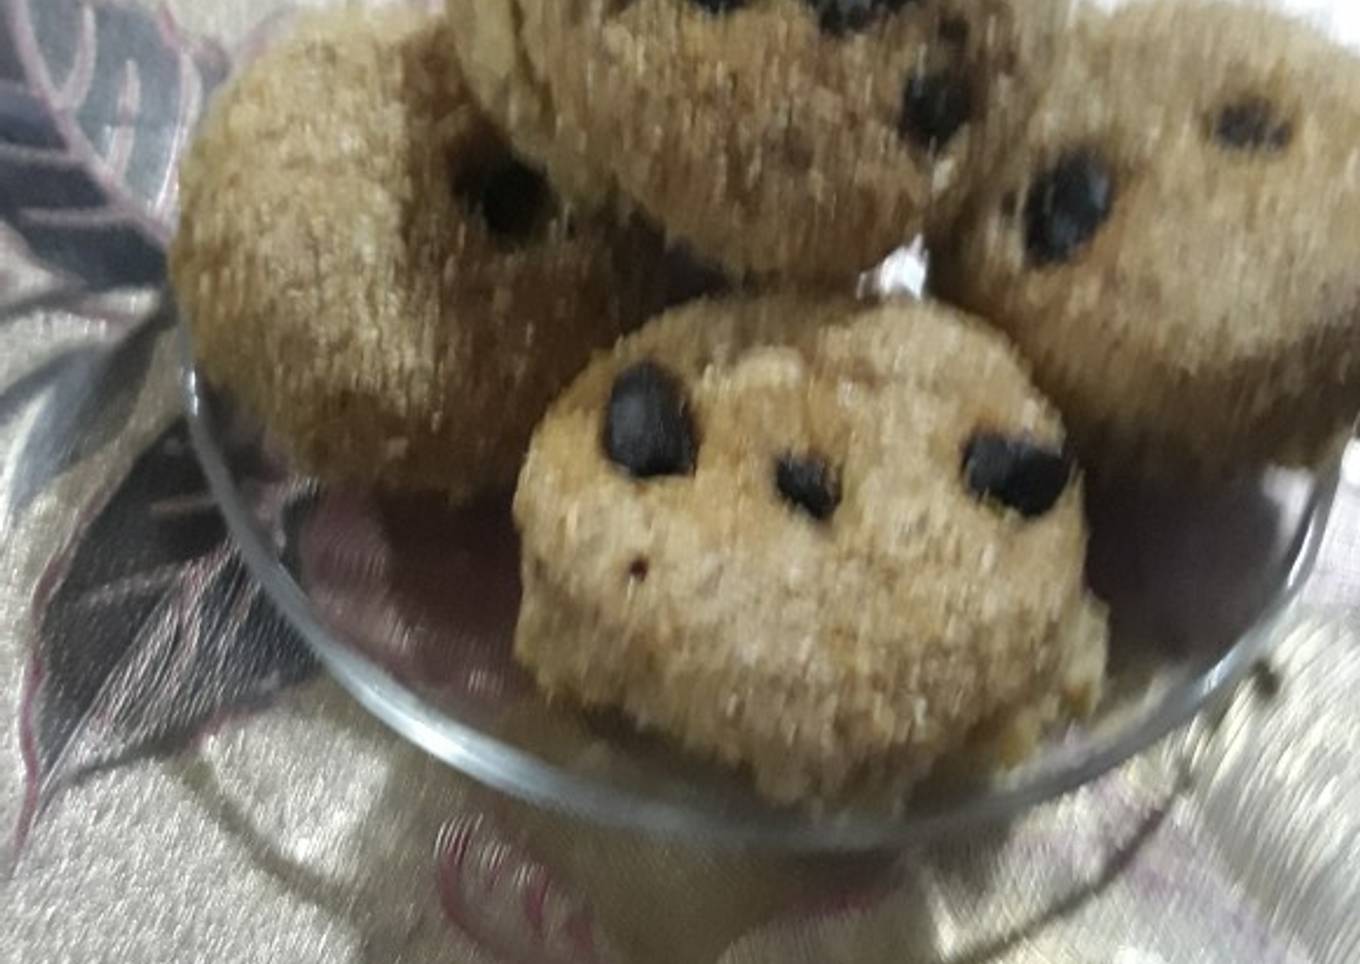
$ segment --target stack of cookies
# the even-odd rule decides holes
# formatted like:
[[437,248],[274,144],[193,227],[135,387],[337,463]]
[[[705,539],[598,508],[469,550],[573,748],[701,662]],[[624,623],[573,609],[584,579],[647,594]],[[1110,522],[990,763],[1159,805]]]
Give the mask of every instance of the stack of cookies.
[[[1082,475],[1210,479],[1326,457],[1360,407],[1360,65],[1312,29],[1257,7],[1189,0],[1141,0],[1108,15],[1049,0],[450,0],[445,16],[349,10],[305,16],[216,100],[182,169],[183,223],[172,254],[172,275],[204,372],[261,419],[304,469],[325,479],[446,492],[454,501],[514,485],[525,589],[515,651],[550,697],[615,708],[694,751],[748,770],[774,801],[833,801],[868,784],[902,788],[947,758],[983,769],[1023,759],[1052,725],[1090,713],[1100,696],[1107,634],[1103,607],[1086,590]],[[931,247],[933,300],[855,300],[859,275],[920,235]]]

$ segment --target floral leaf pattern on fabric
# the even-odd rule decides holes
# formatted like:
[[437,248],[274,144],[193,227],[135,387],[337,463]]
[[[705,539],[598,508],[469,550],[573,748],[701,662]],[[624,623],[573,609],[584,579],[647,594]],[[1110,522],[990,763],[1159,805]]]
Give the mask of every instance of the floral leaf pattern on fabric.
[[[66,355],[63,363],[43,374],[50,389],[38,412],[35,423],[18,451],[15,476],[7,493],[3,516],[14,520],[59,475],[103,448],[123,430],[134,408],[159,340],[171,325],[169,312],[161,311],[137,325],[110,345],[81,347]],[[30,391],[30,385],[19,389],[20,393]],[[31,385],[31,393],[36,394],[39,387]]]
[[588,905],[565,887],[552,870],[503,834],[490,816],[472,811],[449,822],[442,831],[436,848],[441,902],[447,918],[469,938],[508,964],[609,964],[616,959],[607,949]]
[[20,722],[28,780],[27,806],[18,834],[21,841],[33,819],[61,787],[93,772],[144,756],[174,751],[220,720],[258,706],[284,688],[310,678],[316,663],[248,574],[209,495],[204,476],[191,449],[184,421],[177,421],[156,440],[107,499],[80,524],[68,549],[53,561],[37,589],[33,603],[32,647]]
[[92,288],[158,283],[164,277],[164,247],[169,238],[177,197],[175,166],[209,91],[227,75],[227,59],[217,46],[189,41],[168,17],[129,3],[82,0],[15,0],[5,6],[0,29],[0,217],[27,242],[33,261]]

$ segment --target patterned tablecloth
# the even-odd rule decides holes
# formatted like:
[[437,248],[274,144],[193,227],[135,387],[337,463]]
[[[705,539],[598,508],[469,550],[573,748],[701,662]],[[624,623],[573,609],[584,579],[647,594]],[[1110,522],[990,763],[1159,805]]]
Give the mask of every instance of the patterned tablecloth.
[[[1360,623],[1347,606],[1360,597],[1360,466],[1349,474],[1317,575],[1271,666],[1223,708],[1112,775],[991,835],[875,859],[812,862],[701,850],[631,837],[528,810],[478,789],[382,728],[327,679],[258,593],[228,541],[187,443],[175,388],[175,351],[149,289],[159,281],[175,204],[173,161],[209,90],[288,16],[275,0],[0,0],[0,297],[9,309],[0,316],[0,862],[0,961],[243,961],[770,962],[1360,962]],[[1360,10],[1313,1],[1304,5],[1351,37],[1360,36]],[[75,303],[52,292],[117,282],[135,290]]]

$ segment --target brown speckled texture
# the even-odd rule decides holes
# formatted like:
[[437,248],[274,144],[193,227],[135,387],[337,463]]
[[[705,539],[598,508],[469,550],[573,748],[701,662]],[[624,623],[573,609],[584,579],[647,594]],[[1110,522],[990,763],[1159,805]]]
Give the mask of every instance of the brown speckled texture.
[[[1360,71],[1352,55],[1297,23],[1265,11],[1233,6],[1161,2],[1131,6],[1107,23],[1087,24],[1056,68],[1055,80],[1004,170],[980,196],[959,237],[937,260],[939,289],[1006,328],[1030,359],[1039,385],[1061,406],[1089,467],[1101,470],[1220,475],[1269,461],[1309,461],[1319,456],[1360,409]],[[1113,213],[1087,246],[1069,263],[1038,267],[1026,262],[1023,205],[1033,177],[1073,147],[1093,149],[1111,165],[1116,183]],[[1292,139],[1279,151],[1230,151],[1209,136],[1218,109],[1242,98],[1266,98],[1292,128]]]
[[[819,30],[816,13],[806,0],[756,0],[723,15],[709,14],[692,0],[448,0],[473,88],[522,146],[589,197],[607,196],[615,186],[674,234],[734,272],[774,274],[809,282],[845,285],[930,222],[949,221],[967,185],[981,178],[1033,103],[1037,70],[1045,64],[1067,7],[1065,0],[919,0],[857,32],[834,36]],[[946,69],[966,78],[972,90],[973,119],[934,152],[899,133],[904,87],[912,76]]]
[[[516,518],[522,532],[525,591],[515,650],[549,694],[623,708],[645,727],[663,730],[693,750],[752,768],[760,790],[775,799],[830,798],[852,786],[909,780],[966,739],[978,724],[1015,719],[993,741],[1008,760],[1025,754],[1052,715],[1091,709],[1104,666],[1105,616],[1082,584],[1085,538],[1080,482],[1074,480],[1052,511],[1031,522],[972,497],[961,482],[961,453],[972,432],[983,426],[1059,444],[1062,426],[1004,340],[946,307],[905,304],[874,308],[773,298],[730,302],[701,301],[657,320],[592,364],[553,407],[534,437],[516,497]],[[635,481],[603,457],[602,414],[617,371],[642,357],[664,363],[684,382],[701,442],[694,476]],[[844,498],[829,521],[820,523],[791,508],[775,491],[774,459],[786,449],[816,451],[839,468]]]
[[454,28],[449,32],[457,53],[452,64],[456,82],[465,83],[484,113],[496,123],[516,150],[544,165],[569,201],[588,210],[609,207],[613,202],[614,186],[606,165],[580,151],[579,139],[560,131],[552,94],[521,41],[522,14],[513,0],[447,0],[448,17]]
[[504,144],[457,82],[446,23],[405,12],[381,14],[344,10],[305,17],[292,34],[251,66],[213,106],[181,171],[184,219],[171,256],[172,274],[205,371],[258,413],[305,468],[329,478],[444,491],[456,499],[483,487],[513,484],[532,427],[555,393],[581,369],[590,353],[645,317],[655,291],[659,240],[639,230],[616,231],[594,222],[566,223],[551,198],[527,243],[496,236],[455,186],[475,181],[511,159]]

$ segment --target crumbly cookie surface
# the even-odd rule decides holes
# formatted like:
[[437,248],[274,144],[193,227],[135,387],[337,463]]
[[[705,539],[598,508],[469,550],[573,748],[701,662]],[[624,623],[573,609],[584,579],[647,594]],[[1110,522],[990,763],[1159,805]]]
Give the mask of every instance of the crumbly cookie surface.
[[1223,3],[1138,3],[1082,29],[1055,68],[1053,81],[1004,167],[979,195],[956,240],[937,257],[938,285],[948,296],[1003,326],[1034,366],[1037,383],[1061,408],[1089,466],[1096,470],[1220,475],[1271,462],[1313,461],[1360,410],[1360,288],[1354,266],[1360,258],[1360,67],[1352,56],[1299,23],[1262,9]]
[[247,68],[210,110],[181,171],[183,220],[171,254],[172,278],[204,371],[262,418],[304,469],[332,479],[444,491],[457,498],[486,487],[512,485],[532,427],[553,396],[585,364],[591,351],[643,319],[652,306],[659,242],[649,235],[564,216],[551,186],[538,169],[514,156],[457,80],[447,23],[408,12],[369,13],[349,9],[303,16],[293,33]]
[[536,434],[515,495],[525,584],[515,652],[550,695],[623,708],[644,727],[663,731],[693,750],[753,769],[758,788],[774,800],[829,799],[862,782],[909,781],[986,724],[997,724],[1005,757],[1022,756],[1054,715],[1090,710],[1101,686],[1105,641],[1104,612],[1083,587],[1084,530],[1080,482],[1061,455],[1063,428],[1003,339],[944,307],[816,302],[774,296],[756,300],[704,301],[670,312],[595,361],[553,406]]
[[522,13],[512,0],[446,0],[447,14],[452,28],[449,33],[456,52],[454,68],[456,83],[465,83],[486,115],[498,125],[514,148],[545,167],[566,198],[587,210],[614,207],[614,187],[606,166],[582,151],[580,141],[567,136],[561,131],[552,94],[537,65],[529,56],[522,39]]
[[477,87],[495,115],[524,138],[527,149],[595,195],[614,185],[667,229],[735,273],[759,273],[843,285],[931,224],[949,221],[967,185],[983,175],[1033,102],[1036,83],[1065,18],[1066,0],[1015,3],[1010,0],[830,0],[821,4],[800,0],[449,0],[451,17],[465,25],[463,59],[476,65]]

